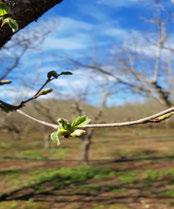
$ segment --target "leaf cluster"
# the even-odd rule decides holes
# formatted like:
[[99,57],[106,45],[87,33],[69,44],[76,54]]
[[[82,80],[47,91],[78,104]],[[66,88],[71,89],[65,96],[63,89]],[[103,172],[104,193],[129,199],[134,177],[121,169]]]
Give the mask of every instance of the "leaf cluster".
[[11,28],[12,32],[16,32],[19,28],[19,26],[16,20],[14,19],[10,16],[10,6],[8,4],[1,1],[0,2],[0,13],[1,27],[2,27],[6,24]]
[[52,133],[51,136],[51,140],[52,140],[58,144],[56,145],[60,145],[60,139],[61,137],[65,138],[74,137],[79,137],[83,136],[86,132],[87,131],[83,130],[83,126],[87,125],[90,121],[90,120],[85,114],[84,116],[80,116],[76,118],[71,122],[67,121],[67,120],[62,118],[58,119],[58,130]]

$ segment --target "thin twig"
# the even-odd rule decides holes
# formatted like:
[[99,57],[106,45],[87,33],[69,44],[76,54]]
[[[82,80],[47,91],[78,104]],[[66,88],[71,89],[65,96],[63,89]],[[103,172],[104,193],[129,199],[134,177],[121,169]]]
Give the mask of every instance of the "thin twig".
[[20,109],[27,103],[31,101],[35,100],[39,97],[43,95],[45,95],[45,93],[42,93],[42,90],[44,90],[44,88],[47,84],[63,75],[70,75],[73,73],[69,72],[62,72],[59,74],[54,71],[50,71],[47,75],[47,79],[46,80],[33,96],[23,101],[21,101],[19,105],[13,105],[5,102],[1,100],[0,101],[0,108],[6,112],[15,111],[19,110]]
[[51,78],[53,79],[47,79],[44,83],[39,89],[32,97],[27,99],[27,100],[21,102],[21,104],[19,106],[20,108],[24,106],[24,104],[28,103],[29,102],[38,98],[39,96],[39,94],[44,88],[48,83],[55,79],[56,78]]
[[[160,122],[167,119],[173,115],[174,113],[174,107],[172,107],[170,108],[165,110],[147,117],[132,121],[124,122],[113,123],[99,124],[91,124],[83,126],[82,128],[86,129],[89,128],[106,128],[119,127],[130,126],[143,124],[150,123],[155,123]],[[46,126],[50,127],[54,129],[58,129],[58,125],[46,122],[47,121],[40,120],[31,116],[20,110],[17,110],[18,113],[36,122]]]
[[15,111],[22,108],[25,104],[36,99],[40,96],[42,96],[38,94],[44,89],[44,88],[48,83],[57,78],[50,78],[52,79],[47,79],[44,83],[35,94],[31,97],[23,101],[21,101],[19,105],[15,105],[9,104],[1,100],[0,101],[0,107],[1,109],[7,111],[5,112]]
[[19,110],[15,111],[22,115],[36,122],[45,126],[46,126],[56,129],[58,128],[58,125],[54,124],[41,120],[40,120],[29,115],[21,110]]
[[[174,107],[171,108],[167,109],[158,113],[147,117],[132,121],[124,122],[113,123],[101,124],[90,124],[83,127],[84,128],[99,128],[116,127],[120,127],[127,126],[138,125],[148,123],[154,123],[161,122],[161,121],[166,119],[169,117],[165,117],[168,114],[172,114],[167,116],[171,117],[173,113],[174,115]],[[163,117],[164,116],[164,119]]]

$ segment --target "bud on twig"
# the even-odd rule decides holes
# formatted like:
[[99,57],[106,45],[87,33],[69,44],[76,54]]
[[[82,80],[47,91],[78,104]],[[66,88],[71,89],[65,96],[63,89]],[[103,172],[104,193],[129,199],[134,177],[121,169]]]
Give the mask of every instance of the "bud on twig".
[[8,80],[1,80],[0,83],[0,85],[4,85],[12,83],[12,81]]
[[50,88],[48,89],[44,89],[39,92],[37,96],[38,97],[39,96],[46,95],[52,92],[54,90]]
[[86,134],[86,131],[81,129],[76,129],[72,134],[71,132],[70,136],[75,137],[80,137]]
[[58,74],[56,71],[50,71],[49,73],[48,71],[47,77],[48,79],[57,78],[58,78],[59,75]]

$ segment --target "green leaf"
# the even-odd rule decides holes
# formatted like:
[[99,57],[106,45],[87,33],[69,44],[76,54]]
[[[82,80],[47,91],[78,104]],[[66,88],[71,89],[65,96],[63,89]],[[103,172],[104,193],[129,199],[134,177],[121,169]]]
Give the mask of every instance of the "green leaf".
[[5,3],[1,2],[0,3],[0,16],[5,16],[3,15],[9,14],[10,10],[9,6]]
[[60,144],[59,133],[57,132],[53,132],[50,136],[51,140],[54,142],[56,142],[59,147]]
[[12,19],[14,18],[9,17],[7,18],[5,18],[2,23],[2,27],[4,24],[8,24],[10,28],[11,28],[13,32],[15,32],[19,29],[18,24],[16,21],[17,20]]
[[90,122],[90,120],[87,116],[83,115],[85,116],[80,116],[78,117],[74,120],[73,121],[71,124],[71,125],[73,128],[77,128],[82,127],[86,125]]
[[60,129],[69,130],[69,132],[71,128],[71,124],[66,120],[62,118],[59,118],[61,119],[57,119],[59,120],[57,121]]
[[71,132],[70,130],[60,129],[59,127],[59,132],[58,130],[59,135],[67,138],[70,136]]

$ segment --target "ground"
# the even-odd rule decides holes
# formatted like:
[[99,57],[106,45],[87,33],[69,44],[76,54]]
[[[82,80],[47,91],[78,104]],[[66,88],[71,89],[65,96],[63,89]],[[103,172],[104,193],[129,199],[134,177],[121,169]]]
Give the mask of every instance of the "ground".
[[75,139],[71,140],[63,141],[60,147],[53,146],[48,150],[42,149],[42,141],[25,140],[13,141],[7,141],[5,138],[1,140],[0,149],[0,209],[27,209],[31,208],[38,209],[57,209],[61,208],[70,209],[79,209],[81,208],[90,209],[169,209],[174,208],[174,129],[142,129],[118,129],[113,131],[105,130],[96,133],[93,142],[90,155],[90,161],[88,165],[83,164],[80,160],[81,152],[80,153],[81,142]]

